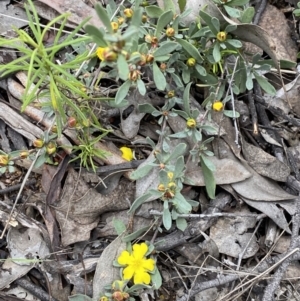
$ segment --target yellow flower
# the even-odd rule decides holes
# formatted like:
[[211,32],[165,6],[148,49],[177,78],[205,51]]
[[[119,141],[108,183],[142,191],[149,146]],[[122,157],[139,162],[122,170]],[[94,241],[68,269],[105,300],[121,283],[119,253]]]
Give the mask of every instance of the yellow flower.
[[166,31],[166,35],[169,37],[173,37],[175,34],[175,29],[171,27],[169,28],[167,28]]
[[187,120],[186,124],[188,128],[195,128],[197,124],[195,119],[191,118],[187,119]]
[[125,147],[121,147],[120,149],[122,153],[122,158],[128,161],[132,161],[134,158],[133,152],[132,149],[129,148],[124,146]]
[[106,47],[98,47],[96,51],[96,53],[99,59],[102,61],[104,60],[104,52],[106,49]]
[[216,101],[215,103],[214,101],[212,108],[213,106],[213,110],[217,111],[221,111],[222,110],[224,105],[223,104],[221,101]]
[[9,156],[7,155],[0,155],[0,166],[3,167],[7,165],[8,165],[9,161]]
[[129,280],[133,277],[134,284],[149,284],[151,279],[150,274],[149,276],[149,271],[153,271],[155,267],[155,261],[152,259],[146,259],[145,256],[148,250],[148,247],[146,243],[139,244],[134,244],[132,254],[127,251],[123,251],[117,260],[120,265],[126,266],[123,271],[123,277],[125,280]]
[[223,31],[219,32],[218,31],[216,38],[217,36],[217,40],[219,40],[221,42],[225,41],[227,37],[227,33]]
[[194,67],[196,64],[196,60],[195,59],[191,57],[191,58],[188,59],[186,63],[189,67]]
[[131,18],[133,15],[133,10],[129,8],[128,8],[123,11],[124,15],[128,18]]

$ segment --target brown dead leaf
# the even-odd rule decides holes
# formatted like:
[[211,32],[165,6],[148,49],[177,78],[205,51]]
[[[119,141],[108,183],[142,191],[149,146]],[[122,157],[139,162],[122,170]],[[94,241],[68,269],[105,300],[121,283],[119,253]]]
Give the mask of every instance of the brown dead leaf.
[[125,179],[122,179],[116,189],[108,195],[103,195],[99,193],[94,189],[89,187],[83,180],[75,170],[71,169],[68,175],[65,183],[63,195],[60,201],[55,208],[56,216],[62,232],[62,244],[65,246],[80,241],[88,240],[90,236],[90,231],[96,227],[100,219],[100,215],[106,212],[122,210],[128,209],[134,198],[135,189],[133,183]]
[[82,22],[85,18],[92,17],[89,21],[89,23],[99,28],[99,27],[103,27],[103,24],[99,18],[95,10],[80,0],[63,0],[65,1],[57,0],[38,0],[41,2],[47,5],[55,10],[61,14],[68,12],[72,13],[68,19],[68,20],[76,24],[78,24]]
[[252,145],[243,140],[242,147],[244,156],[248,163],[255,171],[261,175],[265,176],[274,180],[277,181],[285,182],[290,173],[289,167],[285,164],[279,161],[277,158],[270,155],[260,148]]
[[[238,159],[230,159],[226,158],[222,159],[218,159],[217,157],[210,157],[209,159],[214,165],[216,169],[214,173],[215,180],[217,185],[227,184],[239,182],[251,177],[251,173],[240,163]],[[187,170],[186,170],[184,183],[197,186],[205,186],[203,173],[201,167],[197,165],[190,161],[187,165]]]
[[273,5],[268,4],[264,11],[259,21],[258,25],[266,31],[271,39],[273,39],[276,44],[277,59],[296,61],[297,59],[297,51],[298,53],[297,47],[295,43],[291,37],[291,31],[287,23],[287,20],[283,12],[282,12]]
[[[252,239],[249,244],[249,241],[252,236],[250,229],[255,227],[256,221],[256,217],[240,217],[237,214],[237,218],[233,219],[225,217],[219,218],[215,224],[210,228],[210,235],[211,239],[215,242],[219,249],[219,252],[233,257],[237,259],[247,245],[248,246],[243,257],[245,259],[254,256],[259,249],[259,245],[257,244],[256,239]],[[240,209],[236,209],[236,213],[251,213],[246,207]]]

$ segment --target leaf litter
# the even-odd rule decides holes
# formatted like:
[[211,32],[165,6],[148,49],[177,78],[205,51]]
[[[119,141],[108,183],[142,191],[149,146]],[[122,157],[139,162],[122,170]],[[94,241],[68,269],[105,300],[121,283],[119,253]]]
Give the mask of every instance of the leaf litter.
[[[263,274],[267,269],[273,267],[262,261],[262,268],[257,268],[255,260],[260,260],[266,255],[277,264],[290,249],[290,244],[295,241],[292,226],[297,225],[296,217],[299,213],[298,191],[290,180],[299,181],[299,143],[284,148],[286,156],[282,159],[274,150],[277,145],[281,150],[284,143],[262,133],[248,137],[256,122],[248,111],[238,119],[251,118],[250,126],[240,129],[242,138],[241,145],[236,144],[235,131],[230,118],[216,114],[206,125],[216,127],[215,139],[208,150],[214,150],[215,156],[210,159],[214,166],[213,174],[217,187],[215,200],[209,199],[203,188],[206,184],[202,168],[193,162],[188,152],[194,145],[191,137],[175,139],[166,153],[171,154],[180,143],[184,143],[188,148],[182,155],[186,159],[184,183],[182,193],[186,199],[200,201],[187,216],[187,226],[182,232],[173,226],[167,231],[157,221],[164,209],[161,202],[152,197],[131,215],[127,213],[134,200],[159,185],[159,169],[154,169],[145,177],[132,181],[131,177],[133,169],[120,155],[118,139],[136,149],[136,157],[145,159],[140,168],[154,163],[155,152],[150,149],[144,133],[158,125],[150,114],[139,112],[138,104],[149,103],[162,108],[165,99],[159,94],[144,96],[137,92],[127,96],[128,103],[109,118],[116,134],[119,130],[119,138],[111,137],[111,141],[102,140],[96,144],[99,149],[104,149],[112,155],[97,161],[100,167],[104,163],[113,166],[125,164],[114,175],[97,173],[92,183],[77,166],[63,159],[58,165],[50,168],[45,163],[40,170],[42,176],[32,174],[40,183],[24,189],[21,204],[17,206],[17,212],[13,211],[16,194],[8,190],[24,180],[24,159],[17,160],[14,174],[6,173],[1,176],[1,186],[0,217],[2,234],[0,251],[4,261],[1,267],[0,287],[2,296],[18,295],[20,299],[29,300],[26,296],[22,297],[22,287],[41,300],[52,296],[54,300],[96,300],[112,282],[120,277],[120,271],[113,263],[129,241],[144,240],[153,242],[157,253],[157,264],[162,276],[162,288],[156,296],[152,288],[139,295],[142,300],[157,300],[163,296],[167,300],[187,300],[194,296],[195,300],[210,300],[218,296],[223,300],[229,300],[231,282],[251,276],[253,271]],[[217,7],[209,5],[209,13],[215,13],[221,23],[227,22],[237,26],[233,33],[242,40],[252,43],[264,51],[274,60],[276,69],[279,59],[296,60],[297,48],[290,35],[287,18],[278,8],[268,4],[257,27],[228,19]],[[5,134],[10,130],[24,136],[30,148],[32,142],[44,134],[42,129],[52,127],[51,122],[34,103],[21,114],[20,101],[25,90],[12,76],[1,80],[1,94],[7,95],[2,99],[9,99],[10,105],[1,100],[0,116],[5,128],[1,133],[1,150],[7,143],[14,149],[13,139]],[[299,119],[298,88],[298,77],[288,79],[285,89],[278,89],[275,96],[263,95],[267,110],[274,125],[273,131],[285,130],[297,136],[298,130],[284,115],[293,114],[292,118]],[[89,22],[99,28],[104,27],[91,3],[87,4],[82,1],[47,1],[37,1],[38,14],[46,20],[51,20],[60,13],[71,12],[67,25],[72,29],[87,17],[91,17]],[[296,284],[299,278],[298,252],[283,278],[278,294],[287,300],[297,300],[288,296],[285,285],[296,294],[300,291]],[[0,12],[8,17],[27,18],[17,5],[13,13],[9,1],[1,1]],[[170,116],[167,122],[174,134],[185,130],[185,118]],[[71,129],[66,129],[60,139],[60,146],[81,144]],[[199,121],[206,112],[191,95],[190,103],[200,110]],[[28,286],[34,280],[41,285],[44,295]],[[9,35],[11,29],[1,23],[1,35]],[[13,25],[21,29],[24,25],[24,20],[20,20]],[[227,273],[229,286],[219,280]],[[208,0],[197,3],[197,9],[210,3]],[[273,114],[272,108],[281,110],[281,116]],[[157,1],[162,9],[168,2]],[[194,1],[187,1],[188,6],[195,8]],[[206,127],[203,131],[206,136],[212,135]],[[114,118],[119,118],[120,124],[114,125]],[[271,300],[261,293],[261,300]],[[189,23],[195,19],[191,18],[181,20]],[[159,139],[156,131],[151,139]],[[1,62],[5,61],[2,51],[0,55]],[[241,283],[235,282],[237,288],[242,287]],[[258,284],[252,283],[253,288],[257,288]]]

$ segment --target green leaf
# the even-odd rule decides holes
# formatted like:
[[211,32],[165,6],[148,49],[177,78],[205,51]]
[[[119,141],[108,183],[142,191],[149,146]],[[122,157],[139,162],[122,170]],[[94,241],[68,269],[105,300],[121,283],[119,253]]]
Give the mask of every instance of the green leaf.
[[[216,184],[213,172],[211,170],[208,166],[207,168],[206,162],[209,160],[204,157],[206,156],[201,155],[200,158],[200,162],[204,178],[205,186],[206,184],[206,189],[208,196],[212,199],[216,198],[215,197]],[[204,158],[206,159],[203,159]]]
[[187,227],[188,225],[186,220],[184,220],[186,219],[182,217],[178,217],[176,220],[176,225],[179,230],[184,231]]
[[274,87],[269,83],[267,79],[259,75],[255,72],[254,73],[255,78],[262,89],[267,93],[273,96],[277,95],[276,94],[276,91]]
[[203,61],[203,60],[197,49],[197,48],[187,41],[182,39],[176,38],[177,42],[181,45],[186,52],[199,63],[202,63]]
[[172,225],[172,221],[171,214],[169,210],[169,208],[167,208],[163,210],[163,224],[167,231],[168,230],[170,229]]
[[151,114],[155,111],[159,112],[159,113],[161,112],[157,110],[153,105],[146,103],[144,104],[142,104],[138,105],[139,112],[142,113],[146,113]]
[[132,81],[128,80],[126,81],[120,86],[116,95],[115,100],[116,104],[117,104],[121,103],[123,99],[125,99],[128,93],[131,86],[131,82]]
[[249,7],[242,12],[242,16],[240,17],[240,21],[243,23],[251,23],[255,13],[255,11],[254,7]]
[[186,147],[187,147],[185,143],[179,143],[173,150],[171,154],[170,153],[169,161],[170,161],[177,158],[181,156],[185,153],[186,149]]
[[239,118],[240,116],[239,112],[231,110],[224,110],[223,113],[225,116],[232,118]]
[[118,235],[121,235],[126,229],[126,225],[122,222],[124,221],[118,220],[120,219],[113,218],[113,225]]
[[196,64],[195,68],[198,74],[202,76],[206,76],[207,73],[205,68],[199,64]]
[[113,30],[112,28],[110,19],[107,13],[105,8],[101,5],[98,2],[95,7],[97,13],[99,17],[99,18],[102,22],[106,28],[107,31],[111,34],[113,34]]
[[121,53],[118,57],[117,64],[119,76],[122,80],[126,81],[128,78],[129,71],[129,67],[127,62],[125,58]]
[[217,31],[218,33],[220,30],[220,23],[218,19],[214,17],[211,19],[211,21],[214,27]]
[[221,60],[220,45],[218,42],[216,42],[213,49],[213,57],[216,63],[220,61]]
[[146,87],[144,82],[142,81],[144,80],[138,79],[137,80],[137,87],[140,94],[144,96],[146,93]]
[[148,174],[154,167],[155,166],[149,165],[143,165],[145,166],[141,166],[137,169],[131,173],[130,178],[130,179],[135,180],[142,178]]
[[123,237],[122,240],[124,242],[130,242],[140,237],[145,233],[149,231],[149,226],[145,227],[144,227],[130,234]]
[[242,45],[241,41],[234,39],[229,39],[225,42],[236,48],[241,48],[242,46]]
[[169,10],[165,12],[159,17],[156,28],[156,30],[154,35],[158,38],[160,38],[161,35],[163,30],[164,30],[165,26],[169,24],[173,18],[174,13],[170,10]]
[[190,82],[186,87],[183,94],[183,105],[184,111],[188,114],[190,114],[190,88],[192,84],[192,82]]
[[180,11],[182,14],[185,9],[186,4],[186,0],[178,0],[178,4],[180,9]]
[[147,14],[150,18],[159,18],[163,13],[164,12],[160,7],[156,6],[147,6],[145,9],[145,10]]
[[152,287],[156,290],[157,290],[161,287],[162,283],[162,278],[160,274],[159,269],[156,267],[153,274],[151,275],[150,273],[151,279],[151,281],[154,287]]
[[173,197],[173,202],[176,209],[179,214],[185,214],[189,213],[192,209],[192,206],[188,203],[183,195],[179,192],[178,191],[175,195],[174,199]]
[[241,6],[246,4],[249,3],[250,0],[233,0],[229,2],[226,4],[229,6]]
[[164,5],[164,9],[165,11],[170,10],[172,11],[174,17],[175,13],[176,15],[176,10],[173,0],[163,0]]
[[156,62],[153,62],[153,74],[154,82],[158,90],[164,91],[166,87],[167,83],[164,75],[161,71],[159,67],[157,66]]
[[225,31],[226,32],[228,33],[233,31],[237,29],[237,25],[230,24],[226,26]]
[[136,199],[131,206],[128,212],[131,213],[133,212],[143,204],[143,203],[148,201],[152,199],[153,197],[151,193],[147,193],[143,195]]
[[227,5],[225,5],[223,6],[226,11],[230,17],[235,18],[239,18],[241,15],[241,11],[235,8],[231,7]]
[[168,61],[170,59],[170,55],[162,55],[164,56],[159,56],[155,57],[155,60],[161,62]]
[[161,56],[165,56],[170,54],[178,47],[178,43],[170,41],[169,41],[165,43],[160,47],[156,50],[155,50],[153,54],[154,58]]
[[69,296],[68,299],[70,301],[93,301],[93,299],[85,295],[80,294],[76,294],[76,295]]
[[[151,289],[151,286],[143,284],[134,284],[136,285],[132,285],[129,289],[126,290],[127,293],[136,292],[143,289],[149,289],[147,290]],[[130,298],[129,301],[131,301],[130,299],[132,298]],[[136,238],[138,238],[137,236]]]
[[205,22],[215,36],[216,36],[219,31],[215,26],[212,21],[212,17],[208,14],[202,10],[200,12],[200,16]]
[[104,36],[103,32],[99,30],[99,29],[92,25],[86,25],[85,27],[85,31],[92,37],[94,42],[100,47],[106,47],[107,45],[106,41],[104,40]]

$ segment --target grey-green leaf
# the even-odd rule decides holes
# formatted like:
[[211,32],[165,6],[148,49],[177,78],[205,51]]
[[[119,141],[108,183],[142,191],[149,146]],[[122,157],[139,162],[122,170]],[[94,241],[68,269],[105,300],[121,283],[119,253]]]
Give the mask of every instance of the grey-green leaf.
[[154,56],[154,58],[161,56],[169,55],[172,52],[178,47],[178,43],[170,41],[168,41],[156,50],[155,51],[153,54]]
[[153,62],[153,72],[154,82],[158,90],[164,91],[167,83],[164,75],[159,68],[156,63],[157,62]]
[[205,161],[207,160],[203,159],[204,156],[200,156],[200,161],[205,183],[207,193],[210,198],[213,199],[215,198],[215,194],[216,186],[214,175],[212,171],[206,166]]
[[156,28],[155,35],[158,38],[160,38],[161,35],[163,30],[164,30],[165,26],[169,24],[173,18],[174,13],[170,10],[169,10],[165,12],[159,17]]
[[106,47],[107,45],[107,43],[103,37],[104,36],[103,32],[99,30],[99,29],[92,25],[86,25],[85,27],[85,31],[92,37],[94,42],[100,47]]
[[112,28],[110,19],[107,13],[105,8],[101,5],[98,2],[95,7],[97,13],[100,19],[106,28],[109,33],[112,34],[113,34],[113,30]]
[[164,209],[163,214],[163,223],[164,227],[168,230],[171,228],[172,222],[171,214],[168,208],[166,209]]
[[128,93],[131,86],[131,82],[132,81],[128,80],[126,81],[120,86],[116,95],[115,100],[116,104],[118,104],[122,102],[126,97]]
[[145,9],[145,10],[147,14],[150,18],[159,18],[163,13],[164,12],[160,7],[156,6],[147,6]]
[[201,63],[203,60],[197,49],[197,48],[187,41],[182,39],[177,38],[177,42],[182,46],[185,51],[199,63]]
[[255,72],[254,73],[255,79],[256,79],[258,83],[264,91],[273,96],[277,95],[276,94],[276,91],[274,87],[269,83],[267,79],[259,75]]

